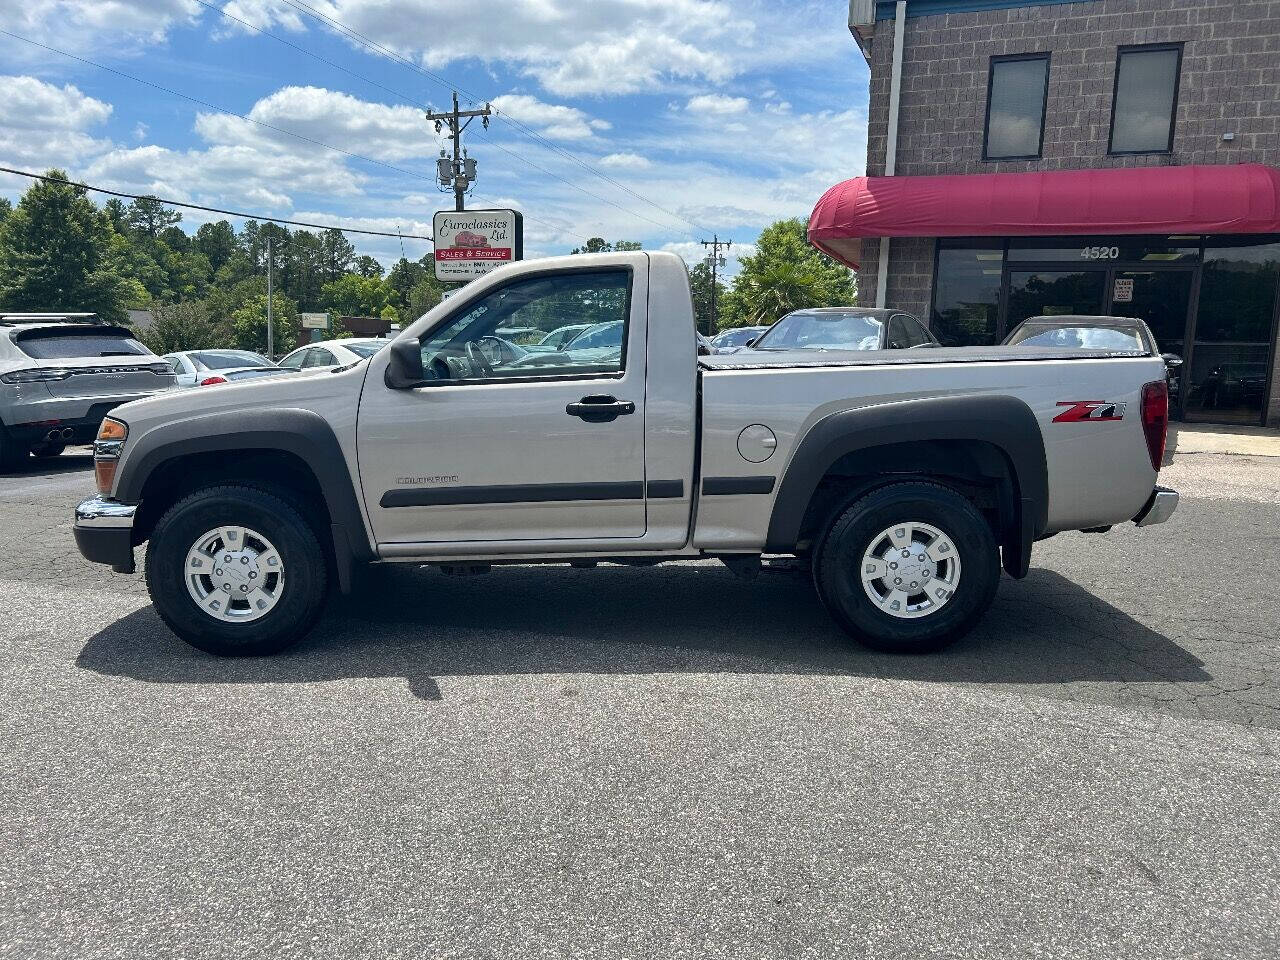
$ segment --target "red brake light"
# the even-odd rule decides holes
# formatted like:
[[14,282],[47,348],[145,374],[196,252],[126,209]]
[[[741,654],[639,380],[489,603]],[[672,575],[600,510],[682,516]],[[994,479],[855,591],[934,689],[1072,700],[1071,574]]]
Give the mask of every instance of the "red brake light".
[[1158,471],[1162,464],[1166,443],[1168,423],[1168,384],[1162,380],[1145,384],[1142,389],[1141,398],[1141,420],[1153,468]]
[[214,375],[204,379],[199,382],[199,386],[204,386],[228,383],[227,379],[219,375]]

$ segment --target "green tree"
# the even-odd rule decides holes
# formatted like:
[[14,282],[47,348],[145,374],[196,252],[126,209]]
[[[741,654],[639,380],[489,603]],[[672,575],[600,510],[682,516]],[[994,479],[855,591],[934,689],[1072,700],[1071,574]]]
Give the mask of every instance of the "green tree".
[[[266,295],[254,295],[230,315],[230,345],[236,348],[266,354],[267,336]],[[276,293],[272,296],[274,332],[274,348],[279,355],[290,351],[296,346],[296,304],[285,295]]]
[[135,199],[129,205],[126,211],[125,220],[128,227],[151,240],[157,240],[164,230],[181,222],[182,217],[180,213],[167,207],[155,197],[148,196]]
[[152,309],[152,324],[140,335],[143,342],[158,355],[178,351],[206,349],[227,345],[229,331],[213,322],[204,303],[192,302],[158,305]]
[[337,280],[323,286],[320,297],[323,308],[341,315],[354,316],[378,316],[387,303],[390,289],[384,281],[352,274],[345,274]]
[[112,241],[114,234],[109,218],[88,199],[84,189],[69,182],[64,171],[53,169],[46,175],[54,179],[33,183],[0,227],[0,306],[12,310],[45,311],[59,310],[95,312],[105,319],[121,323],[127,322],[127,305],[136,292],[119,270]]
[[356,255],[354,248],[340,229],[326,229],[320,236],[325,282],[332,282],[340,278],[351,265]]
[[[696,324],[698,331],[714,331],[712,324],[712,271],[707,263],[700,261],[690,270],[690,282]],[[717,307],[722,308],[727,292],[726,286],[717,276],[715,284]],[[718,311],[723,319],[723,309],[718,309]]]
[[415,321],[442,301],[443,295],[440,284],[433,276],[420,282],[409,292],[405,305],[400,308],[401,323],[407,325]]
[[[402,257],[393,266],[386,278],[386,283],[394,293],[395,302],[400,305],[405,304],[412,289],[427,278],[428,274],[421,263],[411,261]],[[434,263],[430,277],[434,280]]]
[[215,273],[230,260],[236,249],[236,238],[234,229],[228,220],[202,224],[197,231],[195,238],[195,246],[208,259],[211,268]]
[[757,241],[755,254],[740,259],[741,269],[724,301],[720,324],[721,329],[739,326],[771,324],[787,312],[808,307],[852,305],[856,302],[856,284],[852,273],[845,267],[813,248],[807,241],[805,220],[797,218],[778,221],[763,230]]
[[12,203],[6,198],[0,197],[0,225],[12,212]]
[[356,257],[352,265],[353,270],[362,277],[382,279],[383,275],[383,270],[381,265],[377,259],[369,255],[363,255]]

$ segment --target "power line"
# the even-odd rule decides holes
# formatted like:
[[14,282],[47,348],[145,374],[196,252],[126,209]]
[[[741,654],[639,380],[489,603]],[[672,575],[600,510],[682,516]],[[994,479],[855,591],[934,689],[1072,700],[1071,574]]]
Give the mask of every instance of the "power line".
[[134,200],[145,199],[155,200],[165,205],[266,222],[324,230],[338,230],[345,233],[419,240],[434,242],[434,237],[371,230],[314,223],[241,212],[156,197],[152,195],[140,195],[99,187],[26,171],[0,166],[0,173],[7,173],[47,182],[64,183],[90,191]]
[[434,181],[431,177],[346,150],[251,117],[228,110],[208,102],[102,64],[1,29],[1,34],[45,50],[94,67],[188,101],[226,115],[235,117],[310,144],[342,154],[350,158],[365,161],[420,180]]
[[[597,177],[624,191],[636,199],[656,208],[674,219],[685,222],[696,230],[706,232],[705,228],[681,214],[676,213],[639,193],[541,135],[517,118],[496,107],[495,112],[498,117],[516,128],[528,138],[572,161]],[[352,40],[428,77],[441,86],[451,88],[455,85],[438,74],[426,69],[340,22],[317,10],[302,0],[284,0],[290,7],[332,27]],[[670,230],[669,225],[659,223],[641,215],[619,207],[630,214]],[[481,98],[459,86],[460,91],[478,102]]]

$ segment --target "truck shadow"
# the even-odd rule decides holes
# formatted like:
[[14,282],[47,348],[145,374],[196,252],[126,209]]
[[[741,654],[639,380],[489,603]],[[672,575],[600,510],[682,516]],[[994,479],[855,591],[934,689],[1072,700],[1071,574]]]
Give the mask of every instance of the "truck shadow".
[[442,698],[437,678],[545,673],[753,673],[890,678],[952,683],[1058,685],[1078,681],[1183,683],[1210,680],[1202,662],[1171,641],[1051,570],[1034,570],[1025,581],[1003,580],[996,606],[974,633],[943,653],[915,658],[879,654],[852,644],[822,610],[805,575],[767,572],[753,582],[739,582],[716,565],[573,571],[559,567],[507,567],[478,578],[447,578],[434,571],[405,568],[378,569],[353,596],[336,601],[309,639],[274,658],[219,659],[189,648],[169,633],[149,606],[120,619],[90,639],[78,657],[77,666],[97,673],[163,683],[303,683],[349,678],[406,677],[413,694],[429,701]]

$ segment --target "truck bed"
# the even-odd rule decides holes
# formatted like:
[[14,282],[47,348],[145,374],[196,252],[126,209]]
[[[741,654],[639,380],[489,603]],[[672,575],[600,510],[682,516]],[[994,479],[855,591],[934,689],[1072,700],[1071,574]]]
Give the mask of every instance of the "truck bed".
[[1150,355],[1143,351],[1115,351],[1073,348],[1007,347],[978,347],[921,348],[905,350],[814,350],[760,351],[746,350],[731,354],[699,357],[699,365],[706,370],[760,370],[817,367],[839,367],[952,363],[1054,361],[1091,360],[1114,358],[1142,358]]

